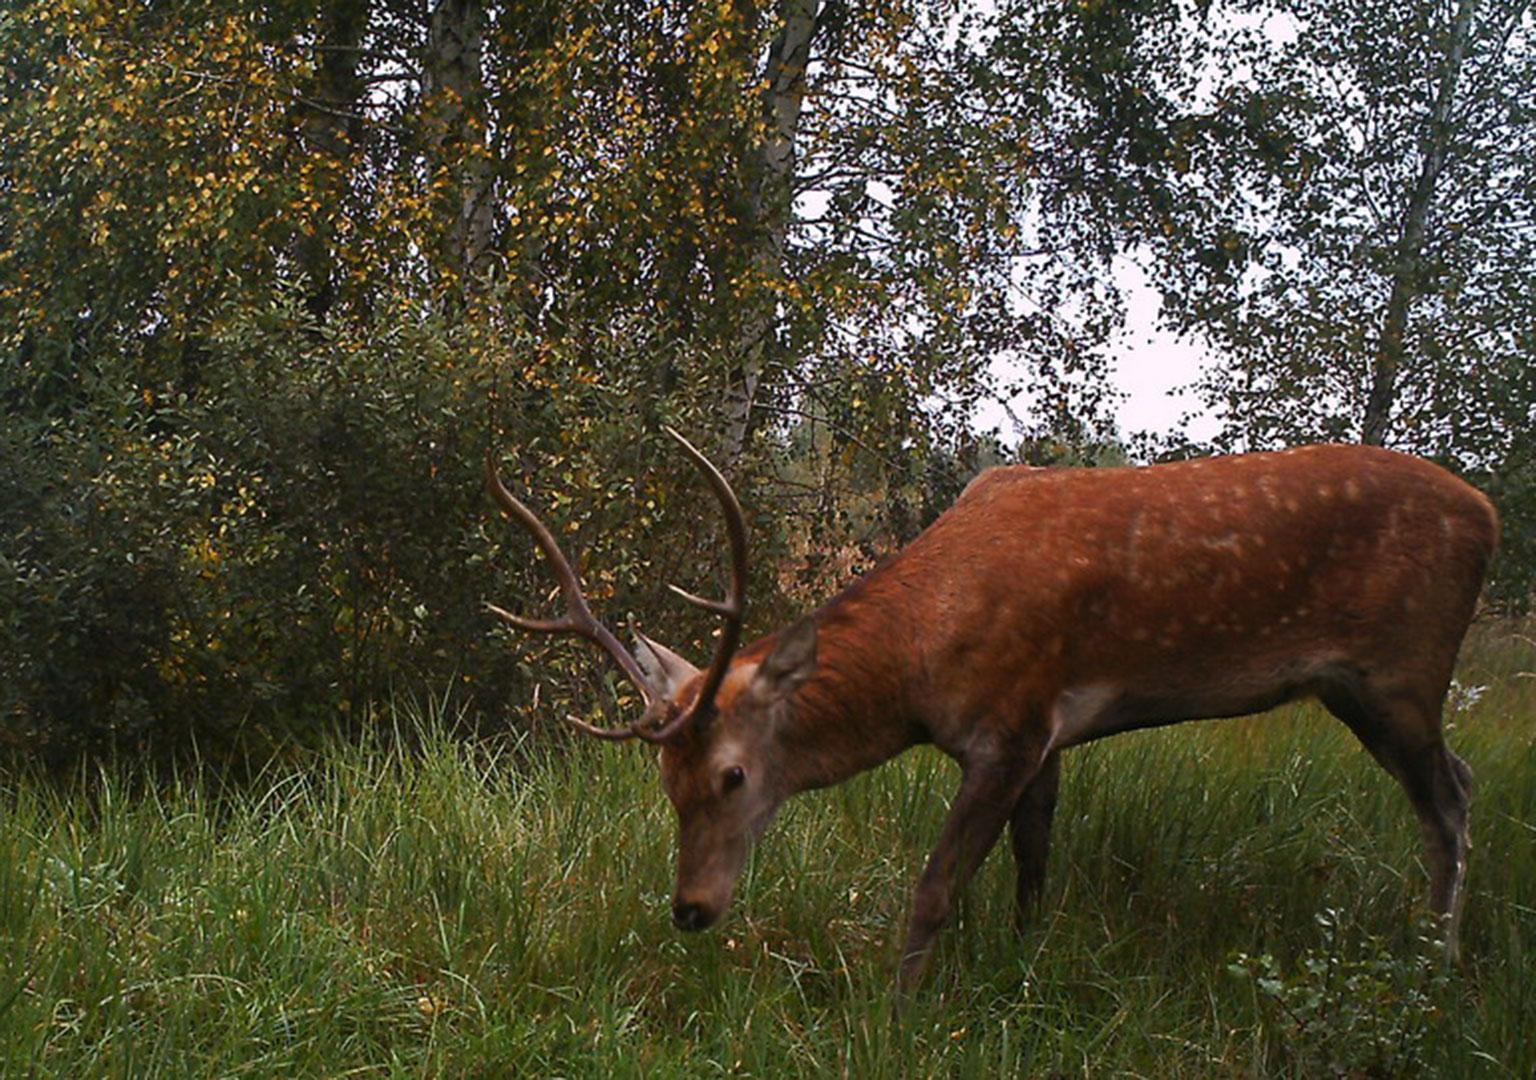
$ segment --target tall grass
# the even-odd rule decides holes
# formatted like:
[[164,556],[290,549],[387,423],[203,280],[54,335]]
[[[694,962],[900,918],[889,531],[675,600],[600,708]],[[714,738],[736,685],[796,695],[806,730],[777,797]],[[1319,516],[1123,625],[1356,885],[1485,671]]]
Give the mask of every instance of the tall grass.
[[[420,752],[339,745],[306,767],[275,768],[258,783],[227,793],[196,773],[152,786],[127,768],[109,769],[71,791],[23,777],[6,782],[0,807],[0,1074],[52,1076],[997,1076],[1188,1076],[1366,1074],[1383,1067],[1329,1024],[1331,993],[1363,1002],[1364,1022],[1422,1045],[1402,1061],[1437,1075],[1530,1077],[1536,1067],[1536,767],[1536,681],[1516,677],[1536,660],[1505,638],[1480,643],[1463,670],[1467,686],[1450,737],[1478,774],[1464,968],[1445,977],[1419,961],[1423,883],[1417,829],[1404,798],[1335,721],[1306,705],[1251,719],[1128,735],[1074,752],[1066,763],[1049,884],[1040,917],[1021,939],[1011,930],[1011,866],[1000,849],[970,891],[920,996],[897,1013],[890,989],[910,886],[937,831],[956,777],[945,759],[925,751],[788,807],[751,864],[732,915],[713,933],[683,937],[668,926],[673,824],[647,751],[557,740],[492,751],[455,744],[435,720],[400,710],[396,722],[420,727]],[[1383,957],[1392,977],[1331,986],[1324,961]],[[1290,1008],[1308,994],[1321,995],[1323,1021],[1301,1022]],[[1273,958],[1261,979],[1230,971],[1240,954]]]

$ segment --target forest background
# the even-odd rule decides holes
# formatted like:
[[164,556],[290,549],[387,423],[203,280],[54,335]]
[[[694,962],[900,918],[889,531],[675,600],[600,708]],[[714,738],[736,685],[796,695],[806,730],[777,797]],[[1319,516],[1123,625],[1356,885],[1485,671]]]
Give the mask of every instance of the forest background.
[[[668,600],[667,581],[706,592],[722,547],[718,522],[660,426],[681,428],[722,465],[748,507],[755,550],[749,631],[765,632],[910,538],[989,462],[1108,464],[1337,439],[1381,443],[1441,460],[1492,495],[1507,529],[1489,601],[1523,609],[1536,579],[1536,28],[1526,0],[1009,2],[799,0],[249,3],[15,3],[0,16],[0,686],[0,743],[59,762],[115,747],[234,761],[368,724],[381,702],[423,694],[478,728],[530,725],[534,710],[621,711],[627,703],[576,647],[494,633],[482,601],[535,612],[550,588],[529,544],[491,513],[480,482],[487,449],[565,538],[606,616],[706,654],[710,620]],[[1113,260],[1133,259],[1162,300],[1160,322],[1207,357],[1191,388],[1206,421],[1149,434],[1115,429],[1113,369],[1127,305]],[[1010,423],[985,432],[975,418],[1003,410]]]

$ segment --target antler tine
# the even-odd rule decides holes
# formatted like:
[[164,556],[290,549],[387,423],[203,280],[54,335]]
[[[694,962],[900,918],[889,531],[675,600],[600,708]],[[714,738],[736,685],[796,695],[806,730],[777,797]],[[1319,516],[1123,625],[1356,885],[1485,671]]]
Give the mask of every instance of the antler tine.
[[647,733],[639,730],[635,727],[625,728],[601,728],[588,723],[573,715],[567,714],[562,718],[566,723],[577,730],[601,739],[620,741],[637,737],[648,738]]
[[646,706],[645,716],[634,726],[624,729],[602,729],[567,717],[580,730],[606,739],[653,738],[650,732],[640,730],[641,724],[648,724],[662,702],[633,657],[610,631],[595,618],[586,602],[578,576],[552,534],[533,512],[510,493],[501,482],[491,452],[485,455],[487,488],[506,514],[531,535],[553,569],[566,605],[566,616],[556,619],[534,619],[514,614],[492,604],[486,605],[489,610],[511,625],[527,631],[546,633],[572,633],[588,639],[603,648],[619,666],[640,694]]
[[715,494],[724,513],[731,553],[732,573],[731,588],[725,600],[718,601],[694,595],[674,586],[668,587],[686,601],[721,617],[724,622],[714,655],[700,691],[691,707],[684,713],[672,719],[658,734],[663,738],[670,737],[686,723],[696,719],[706,723],[716,695],[739,643],[745,612],[748,564],[746,524],[740,504],[725,478],[708,459],[672,427],[664,427],[664,431],[677,442],[696,467],[703,473]]
[[727,601],[719,601],[699,596],[670,583],[667,588],[673,593],[685,601],[708,612],[724,617],[729,617],[736,613],[734,608]]
[[512,626],[525,631],[545,633],[562,632],[581,633],[581,628],[566,619],[553,620],[533,619],[512,613],[494,604],[487,602],[484,607]]

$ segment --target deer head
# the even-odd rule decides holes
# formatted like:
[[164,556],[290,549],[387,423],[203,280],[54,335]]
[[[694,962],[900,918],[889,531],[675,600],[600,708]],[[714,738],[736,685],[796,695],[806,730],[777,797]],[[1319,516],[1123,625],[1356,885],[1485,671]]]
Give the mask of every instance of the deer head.
[[677,879],[673,903],[673,920],[680,929],[700,930],[714,923],[727,908],[751,847],[789,794],[779,740],[796,691],[815,669],[816,625],[808,617],[745,657],[736,656],[744,616],[747,569],[746,527],[739,502],[720,472],[679,433],[666,430],[705,477],[724,510],[731,552],[732,582],[725,600],[708,599],[668,586],[683,599],[722,618],[723,626],[709,669],[702,670],[661,644],[639,634],[633,655],[591,613],[575,571],[544,524],[503,486],[489,452],[486,457],[487,487],[505,513],[531,535],[555,572],[567,608],[563,618],[529,619],[488,603],[491,612],[521,631],[578,634],[603,648],[629,679],[644,703],[642,715],[627,728],[603,729],[572,716],[564,719],[583,733],[603,739],[640,740],[659,744],[662,784],[677,814],[679,826]]

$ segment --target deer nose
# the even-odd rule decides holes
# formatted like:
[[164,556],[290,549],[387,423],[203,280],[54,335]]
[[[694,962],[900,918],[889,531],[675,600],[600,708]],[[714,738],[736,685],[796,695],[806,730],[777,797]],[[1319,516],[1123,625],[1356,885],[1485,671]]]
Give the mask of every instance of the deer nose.
[[686,931],[700,931],[708,925],[709,920],[703,907],[697,903],[687,902],[679,900],[674,902],[672,912],[674,924],[677,928]]

